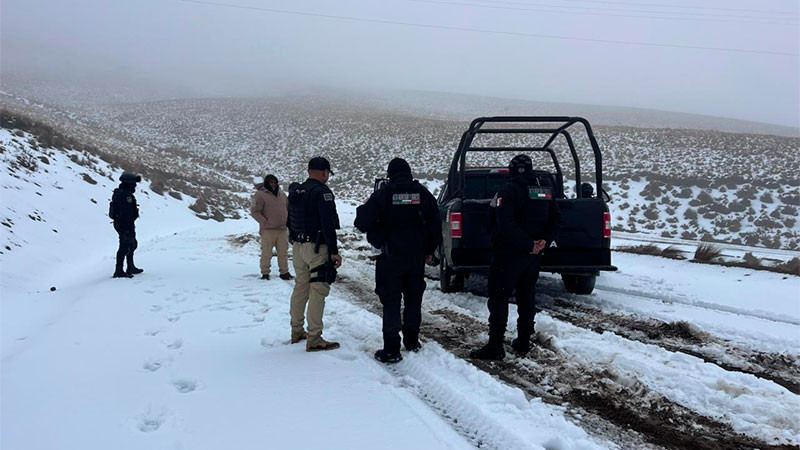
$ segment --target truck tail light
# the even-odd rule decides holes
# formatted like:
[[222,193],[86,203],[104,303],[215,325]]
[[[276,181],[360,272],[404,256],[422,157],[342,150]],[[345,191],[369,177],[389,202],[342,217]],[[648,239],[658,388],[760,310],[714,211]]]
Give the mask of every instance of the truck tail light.
[[610,239],[611,237],[612,232],[611,223],[611,216],[609,212],[604,212],[603,215],[603,238]]
[[453,212],[455,213],[450,213],[450,222],[451,238],[461,238],[463,229],[462,226],[462,213],[458,212]]

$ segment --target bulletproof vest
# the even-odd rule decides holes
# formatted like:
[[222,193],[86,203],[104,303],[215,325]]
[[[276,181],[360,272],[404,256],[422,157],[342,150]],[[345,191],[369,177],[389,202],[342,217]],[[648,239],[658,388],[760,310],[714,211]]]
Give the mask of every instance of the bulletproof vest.
[[308,217],[308,211],[310,195],[310,189],[306,182],[301,184],[291,186],[289,190],[288,201],[289,227],[293,233],[308,233],[307,229]]
[[423,200],[423,187],[416,181],[391,182],[384,188],[388,190],[383,210],[384,212],[381,222],[386,232],[386,250],[390,254],[406,255],[423,253],[423,244],[425,240],[425,218]]
[[138,207],[133,192],[121,188],[117,188],[113,191],[111,203],[109,207],[109,216],[114,220],[124,222],[133,222],[138,216]]
[[532,177],[526,177],[524,185],[520,184],[518,188],[518,192],[525,200],[519,204],[524,204],[524,210],[517,216],[522,219],[523,228],[534,238],[541,233],[549,217],[550,207],[550,203],[554,201],[554,189],[547,180],[543,180],[539,177]]

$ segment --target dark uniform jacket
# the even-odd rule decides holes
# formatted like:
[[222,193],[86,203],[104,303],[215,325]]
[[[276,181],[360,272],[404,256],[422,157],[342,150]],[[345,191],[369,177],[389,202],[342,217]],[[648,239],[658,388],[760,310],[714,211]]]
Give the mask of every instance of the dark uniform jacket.
[[289,216],[288,225],[291,232],[290,239],[294,242],[303,241],[302,236],[309,237],[305,242],[318,242],[322,244],[326,244],[330,255],[338,255],[338,248],[336,234],[336,230],[340,228],[339,220],[332,191],[322,182],[309,178],[304,183],[290,187],[289,198]]
[[366,203],[358,207],[354,225],[360,230],[367,233],[369,243],[390,255],[432,255],[442,241],[441,220],[436,200],[426,188],[406,174],[400,174],[393,177],[389,182],[372,194]]
[[493,241],[495,252],[507,254],[528,254],[533,250],[535,240],[545,240],[548,245],[553,241],[558,230],[561,216],[556,201],[553,186],[541,185],[539,179],[532,173],[513,176],[498,192],[492,202],[494,209],[494,220]]
[[123,182],[120,186],[113,191],[111,211],[114,213],[112,218],[117,226],[123,229],[134,228],[134,222],[139,216],[139,209],[133,191],[128,188]]

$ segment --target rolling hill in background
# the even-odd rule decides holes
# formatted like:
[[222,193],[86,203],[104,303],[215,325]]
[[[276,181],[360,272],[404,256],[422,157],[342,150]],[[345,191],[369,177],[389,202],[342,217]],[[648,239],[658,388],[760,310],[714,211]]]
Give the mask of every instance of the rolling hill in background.
[[[796,173],[800,163],[800,143],[796,129],[735,120],[656,111],[576,105],[564,105],[442,94],[410,93],[365,97],[336,93],[250,99],[192,99],[77,105],[37,96],[36,89],[28,87],[15,93],[6,85],[0,99],[5,118],[18,117],[49,126],[56,133],[87,146],[87,151],[109,155],[154,179],[158,189],[184,193],[198,199],[192,207],[200,216],[219,220],[242,215],[254,180],[273,172],[284,185],[303,179],[306,160],[321,153],[331,159],[336,175],[331,182],[339,199],[361,201],[370,193],[374,179],[384,174],[387,162],[396,155],[408,159],[419,179],[436,181],[444,179],[457,143],[469,120],[479,115],[551,114],[586,116],[592,122],[603,154],[604,188],[610,195],[614,229],[663,237],[728,242],[756,246],[796,249],[800,246],[800,229],[797,223],[800,188]],[[572,180],[574,169],[564,144],[556,143],[554,149],[562,159],[566,180]],[[583,181],[592,181],[592,156],[582,152]],[[508,154],[496,160],[474,160],[475,164],[505,164]],[[568,189],[574,193],[574,183],[567,181]],[[579,146],[585,137],[575,136]]]

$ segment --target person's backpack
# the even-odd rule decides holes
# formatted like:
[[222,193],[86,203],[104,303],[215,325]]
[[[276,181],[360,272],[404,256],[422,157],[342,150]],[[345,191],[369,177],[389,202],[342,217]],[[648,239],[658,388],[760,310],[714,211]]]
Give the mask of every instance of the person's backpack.
[[118,196],[117,193],[117,189],[115,189],[109,202],[109,206],[108,215],[110,219],[115,220],[117,219],[119,215],[118,202],[116,201]]

